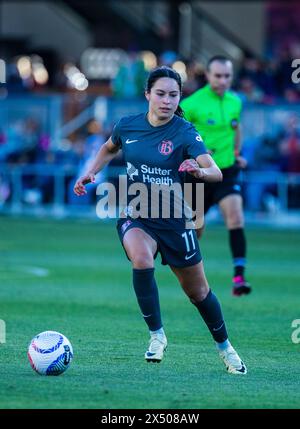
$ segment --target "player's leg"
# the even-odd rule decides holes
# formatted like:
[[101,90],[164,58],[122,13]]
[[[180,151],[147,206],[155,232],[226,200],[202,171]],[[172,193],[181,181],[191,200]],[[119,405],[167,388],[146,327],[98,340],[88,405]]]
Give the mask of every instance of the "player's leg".
[[157,251],[157,242],[148,234],[142,229],[134,227],[125,232],[123,239],[123,245],[130,261],[132,262],[133,272],[133,285],[139,306],[144,319],[148,326],[150,333],[150,340],[148,349],[145,354],[145,359],[150,362],[159,362],[162,360],[164,351],[167,346],[167,340],[163,328],[161,316],[158,290],[154,275],[154,256]]
[[231,194],[226,196],[219,201],[219,205],[222,212],[227,229],[229,233],[229,240],[232,256],[234,269],[233,280],[233,294],[237,296],[250,293],[251,289],[250,284],[245,279],[246,255],[246,239],[244,229],[244,221],[242,197],[238,194]]
[[171,268],[177,277],[184,291],[191,301],[196,307],[201,315],[215,341],[221,358],[225,364],[227,371],[234,374],[246,374],[247,370],[245,365],[241,360],[238,355],[229,342],[225,323],[220,304],[216,296],[209,287],[204,271],[202,261],[197,264],[189,267],[179,268],[172,266]]
[[133,269],[139,270],[148,269],[152,269],[154,266],[154,256],[157,250],[157,244],[155,240],[148,234],[142,229],[137,227],[134,227],[125,232],[123,239],[123,245],[129,258],[132,263]]

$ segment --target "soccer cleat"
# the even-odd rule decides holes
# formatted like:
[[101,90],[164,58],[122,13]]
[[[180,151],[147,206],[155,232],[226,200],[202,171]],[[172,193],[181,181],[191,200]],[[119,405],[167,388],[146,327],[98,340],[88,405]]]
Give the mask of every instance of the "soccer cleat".
[[145,358],[147,362],[151,362],[160,363],[163,358],[164,351],[166,350],[167,346],[167,340],[166,336],[160,334],[154,333],[155,334],[151,334],[151,336],[148,349],[145,354]]
[[237,353],[232,346],[230,346],[224,350],[218,352],[225,365],[228,373],[245,375],[247,373],[247,369],[245,365],[238,355]]
[[232,294],[236,296],[240,296],[244,294],[249,294],[251,291],[251,287],[249,283],[247,282],[243,276],[236,276],[234,277],[233,278],[233,283]]

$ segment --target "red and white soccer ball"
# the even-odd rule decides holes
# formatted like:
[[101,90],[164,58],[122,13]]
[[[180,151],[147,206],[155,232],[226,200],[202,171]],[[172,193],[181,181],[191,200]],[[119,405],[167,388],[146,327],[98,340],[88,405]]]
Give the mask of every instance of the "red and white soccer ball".
[[30,343],[28,350],[28,358],[31,366],[35,371],[41,375],[60,375],[69,367],[73,357],[73,349],[69,340],[61,333],[54,331],[45,331],[35,336]]

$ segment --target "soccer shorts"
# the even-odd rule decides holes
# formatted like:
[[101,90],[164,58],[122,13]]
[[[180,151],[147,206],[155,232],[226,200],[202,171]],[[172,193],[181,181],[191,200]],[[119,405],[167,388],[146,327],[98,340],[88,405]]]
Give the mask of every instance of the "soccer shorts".
[[[239,182],[239,177],[240,169],[235,165],[228,168],[222,169],[223,178],[223,182],[209,183],[204,183],[204,214],[206,214],[210,208],[214,205],[219,203],[226,196],[234,194],[241,195],[241,186]],[[197,179],[195,179],[190,175],[186,176],[186,181],[193,183],[193,190],[192,199],[193,203],[192,205],[194,211],[195,209],[196,187]]]
[[[161,229],[150,227],[143,220],[127,218],[128,219],[119,219],[117,223],[117,230],[122,246],[125,233],[133,228],[138,228],[144,231],[156,241],[157,245],[157,251],[154,257],[155,259],[159,252],[161,256],[161,263],[164,265],[169,265],[178,268],[192,266],[200,262],[202,259],[198,242],[195,231],[194,229],[185,229],[179,230]],[[126,255],[129,260],[127,253]]]

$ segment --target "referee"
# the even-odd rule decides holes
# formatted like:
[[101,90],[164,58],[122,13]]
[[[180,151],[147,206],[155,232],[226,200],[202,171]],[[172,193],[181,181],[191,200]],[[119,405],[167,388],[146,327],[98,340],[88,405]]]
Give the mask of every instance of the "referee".
[[[244,221],[241,189],[238,179],[239,171],[247,166],[247,161],[240,155],[241,147],[241,128],[240,124],[241,104],[240,98],[230,91],[233,75],[233,65],[229,59],[221,55],[212,57],[208,62],[206,74],[208,84],[183,100],[181,106],[185,113],[185,118],[193,124],[201,135],[206,147],[223,174],[223,182],[217,183],[206,183],[204,197],[204,212],[207,213],[211,206],[218,204],[223,215],[225,223],[229,233],[229,240],[234,269],[233,278],[233,295],[240,296],[251,292],[250,284],[245,280],[246,250],[246,240],[244,230]],[[198,239],[203,232],[203,228],[197,231]],[[186,179],[191,182],[196,179]]]

